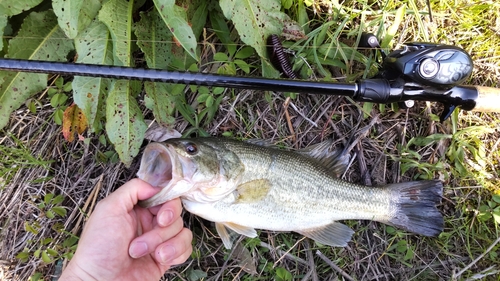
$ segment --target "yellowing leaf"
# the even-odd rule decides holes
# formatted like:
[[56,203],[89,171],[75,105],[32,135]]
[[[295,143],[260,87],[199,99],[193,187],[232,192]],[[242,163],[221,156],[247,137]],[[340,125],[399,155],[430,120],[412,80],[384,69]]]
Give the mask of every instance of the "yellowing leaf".
[[85,115],[81,109],[75,104],[73,104],[67,108],[64,112],[63,119],[63,130],[62,130],[64,138],[69,142],[73,142],[74,140],[75,133],[80,135],[84,132],[87,127],[87,120]]

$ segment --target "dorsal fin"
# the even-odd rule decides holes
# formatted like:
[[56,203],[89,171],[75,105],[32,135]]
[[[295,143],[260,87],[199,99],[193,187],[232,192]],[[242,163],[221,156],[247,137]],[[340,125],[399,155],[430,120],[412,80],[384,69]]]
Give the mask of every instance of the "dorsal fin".
[[244,141],[247,142],[247,143],[259,146],[273,148],[280,148],[269,140],[255,138],[253,139],[248,139]]
[[309,157],[315,160],[325,167],[338,177],[340,177],[344,173],[347,168],[350,159],[350,155],[343,149],[338,149],[331,151],[330,149],[333,143],[333,139],[329,139],[317,144],[309,146],[303,149],[297,150],[296,153]]

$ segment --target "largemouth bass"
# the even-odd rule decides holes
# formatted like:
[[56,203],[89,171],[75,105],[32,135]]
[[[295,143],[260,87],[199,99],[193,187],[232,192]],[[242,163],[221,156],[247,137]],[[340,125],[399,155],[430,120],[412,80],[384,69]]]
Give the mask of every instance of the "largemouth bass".
[[180,197],[186,210],[205,219],[215,222],[216,228],[226,248],[232,247],[226,227],[240,234],[255,238],[257,229],[277,231],[294,231],[324,244],[334,246],[346,246],[354,232],[338,220],[372,220],[395,226],[425,236],[437,236],[443,229],[443,218],[436,206],[441,200],[443,186],[440,181],[416,181],[386,185],[382,187],[370,187],[347,182],[338,178],[336,174],[342,166],[342,161],[337,161],[336,154],[329,151],[331,142],[324,142],[301,151],[287,151],[265,144],[251,143],[222,138],[196,138],[192,139],[170,139],[163,143],[152,143],[147,146],[142,157],[138,177],[154,186],[162,189],[159,193],[139,204],[144,207],[156,206],[174,198]]

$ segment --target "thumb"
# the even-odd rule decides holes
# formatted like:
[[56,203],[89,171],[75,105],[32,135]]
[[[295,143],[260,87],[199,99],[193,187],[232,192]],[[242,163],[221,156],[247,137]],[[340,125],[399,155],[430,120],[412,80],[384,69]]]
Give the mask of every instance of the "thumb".
[[131,211],[138,202],[139,200],[143,200],[149,198],[160,191],[161,189],[153,187],[148,183],[142,180],[136,178],[127,182],[101,201],[105,201],[105,205],[109,206],[112,208],[119,208],[117,207],[125,208],[127,212]]

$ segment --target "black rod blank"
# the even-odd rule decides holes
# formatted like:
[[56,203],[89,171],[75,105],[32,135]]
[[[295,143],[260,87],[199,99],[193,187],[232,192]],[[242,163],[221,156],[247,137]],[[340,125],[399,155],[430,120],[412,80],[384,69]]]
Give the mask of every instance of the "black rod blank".
[[212,86],[270,91],[291,92],[349,96],[354,97],[358,90],[357,84],[341,83],[334,83],[299,80],[276,79],[249,77],[219,75],[215,74],[169,71],[156,69],[146,69],[116,66],[85,64],[42,61],[11,59],[0,59],[0,70],[40,73],[47,73],[65,75],[97,77],[133,80],[139,80],[180,84]]

